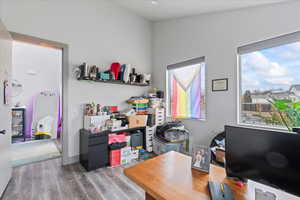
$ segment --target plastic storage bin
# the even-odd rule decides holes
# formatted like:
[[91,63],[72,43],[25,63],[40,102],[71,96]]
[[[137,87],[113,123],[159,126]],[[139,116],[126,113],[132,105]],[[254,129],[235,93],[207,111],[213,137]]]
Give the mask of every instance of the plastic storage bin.
[[119,149],[117,150],[111,150],[110,153],[110,166],[114,167],[115,166],[119,166],[121,163],[121,150]]
[[156,128],[154,127],[148,127],[147,125],[146,130],[146,149],[148,152],[152,152],[153,150],[153,138]]
[[122,165],[130,163],[132,159],[131,151],[131,147],[124,147],[126,148],[122,148],[121,151],[121,163]]
[[158,138],[159,137],[154,136],[153,139],[153,152],[158,155],[166,153],[170,151],[174,151],[183,153],[184,151],[184,142],[177,142],[173,143],[167,142]]
[[141,146],[143,146],[143,137],[144,133],[141,131],[136,131],[136,132],[131,134],[130,137],[131,135],[131,142],[130,142],[132,147]]

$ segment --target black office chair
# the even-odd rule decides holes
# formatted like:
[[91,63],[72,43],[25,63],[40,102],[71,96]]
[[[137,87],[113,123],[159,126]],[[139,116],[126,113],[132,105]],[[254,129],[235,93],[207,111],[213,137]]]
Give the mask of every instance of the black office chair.
[[[219,143],[217,142],[220,141],[225,140],[226,135],[225,131],[223,132],[222,132],[216,135],[213,139],[210,145],[210,147],[212,150],[212,148],[216,147],[220,147]],[[225,163],[218,161],[214,152],[211,150],[211,159],[211,163],[222,167],[225,167]]]

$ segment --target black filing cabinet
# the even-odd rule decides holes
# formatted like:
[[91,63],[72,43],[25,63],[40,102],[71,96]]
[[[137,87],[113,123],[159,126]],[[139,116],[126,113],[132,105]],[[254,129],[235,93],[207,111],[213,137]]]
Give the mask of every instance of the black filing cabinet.
[[103,167],[107,166],[109,164],[108,139],[108,133],[110,132],[92,133],[88,130],[82,129],[80,131],[80,162],[84,168],[88,171],[94,170]]

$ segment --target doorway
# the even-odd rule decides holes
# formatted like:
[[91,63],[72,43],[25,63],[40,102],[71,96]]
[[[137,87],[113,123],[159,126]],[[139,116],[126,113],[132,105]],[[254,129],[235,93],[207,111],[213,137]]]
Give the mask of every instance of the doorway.
[[63,116],[63,76],[64,54],[65,46],[57,45],[58,43],[40,39],[15,33],[11,33],[13,38],[12,59],[12,88],[11,92],[12,100],[12,163],[14,167],[35,162],[61,157],[63,150],[63,124],[62,120]]

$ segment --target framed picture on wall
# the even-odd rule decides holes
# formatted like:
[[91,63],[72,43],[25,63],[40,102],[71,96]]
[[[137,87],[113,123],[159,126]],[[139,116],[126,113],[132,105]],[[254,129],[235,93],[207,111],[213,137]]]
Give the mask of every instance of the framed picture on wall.
[[193,147],[192,156],[192,163],[191,165],[192,169],[200,170],[201,171],[207,173],[209,173],[210,168],[211,156],[209,147],[205,146],[198,145]]
[[213,92],[218,91],[228,91],[228,78],[225,78],[221,79],[216,79],[212,80],[212,90]]

